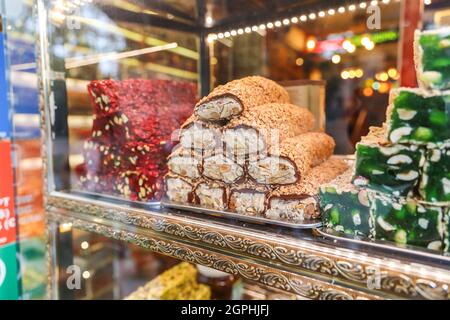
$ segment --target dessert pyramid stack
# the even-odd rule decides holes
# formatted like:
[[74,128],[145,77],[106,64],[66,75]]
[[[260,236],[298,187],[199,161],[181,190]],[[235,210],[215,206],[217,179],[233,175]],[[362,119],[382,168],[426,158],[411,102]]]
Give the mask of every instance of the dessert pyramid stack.
[[321,187],[321,207],[325,226],[349,234],[426,247],[430,249],[449,251],[450,162],[450,91],[444,91],[450,88],[450,28],[433,31],[416,32],[414,45],[416,68],[420,88],[400,88],[391,91],[386,124],[379,128],[371,128],[370,133],[356,145],[356,162],[354,170],[350,170],[328,185]]
[[190,83],[161,80],[130,79],[122,81],[111,80],[93,81],[88,85],[88,91],[94,106],[94,117],[91,138],[86,141],[83,148],[84,163],[76,169],[82,189],[87,191],[121,195],[131,200],[150,201],[159,200],[163,194],[163,176],[167,173],[166,159],[172,149],[171,138],[172,132],[189,117],[195,104],[196,94],[196,86]]
[[197,205],[218,210],[227,210],[241,214],[295,222],[318,216],[318,206],[316,196],[320,184],[330,181],[348,168],[343,161],[329,158],[333,153],[335,145],[334,140],[323,132],[311,132],[314,125],[314,117],[309,110],[291,104],[286,90],[270,80],[261,77],[253,76],[230,82],[223,86],[218,87],[196,105],[193,115],[182,125],[179,136],[180,142],[178,146],[170,156],[168,161],[169,173],[166,177],[166,194],[170,201],[180,203]]

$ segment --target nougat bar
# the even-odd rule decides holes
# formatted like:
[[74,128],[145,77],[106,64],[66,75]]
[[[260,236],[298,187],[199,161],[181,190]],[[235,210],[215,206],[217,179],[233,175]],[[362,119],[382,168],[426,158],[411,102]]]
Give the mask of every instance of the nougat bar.
[[226,125],[223,134],[223,138],[228,152],[240,156],[257,153],[274,144],[278,144],[288,138],[294,137],[312,130],[315,122],[314,116],[308,109],[290,104],[276,103],[269,103],[243,112],[240,116],[233,119]]
[[443,208],[432,204],[422,203],[412,198],[403,198],[397,199],[385,194],[377,193],[373,195],[371,206],[375,229],[375,238],[394,242],[398,244],[405,244],[423,247],[434,250],[441,250],[443,247],[443,228],[442,224],[443,214]]
[[358,188],[351,182],[353,173],[353,169],[349,169],[330,183],[324,185],[320,188],[319,199],[320,208],[324,227],[351,235],[373,238],[373,223],[371,215],[369,197],[371,193],[367,188]]
[[266,210],[267,204],[267,199],[270,193],[270,189],[264,186],[259,186],[249,182],[232,188],[230,192],[230,196],[228,208],[230,211],[245,215],[252,216],[262,216]]
[[203,207],[208,208],[219,210],[223,210],[227,209],[228,205],[229,193],[229,186],[219,182],[215,182],[205,181],[199,183],[194,190],[194,203]]
[[427,91],[420,89],[402,88],[391,90],[389,106],[387,112],[388,138],[393,143],[406,143],[424,145],[431,147],[446,145],[450,145],[450,91],[439,92],[437,91]]
[[348,169],[348,165],[344,160],[336,158],[331,158],[320,165],[315,167],[297,183],[292,185],[278,187],[270,193],[268,208],[265,214],[266,217],[271,219],[298,222],[308,219],[318,218],[320,214],[318,202],[318,195],[320,186],[331,181]]
[[228,120],[241,114],[244,110],[248,110],[261,105],[274,102],[283,103],[289,103],[290,99],[287,91],[279,85],[271,80],[258,76],[252,76],[232,81],[216,88],[207,96],[200,100],[195,107],[195,114],[201,119],[207,121],[213,121]]
[[313,167],[320,164],[329,158],[334,153],[335,144],[334,139],[325,133],[315,132],[308,132],[295,137],[286,139],[278,146],[272,146],[269,150],[268,155],[253,161],[248,161],[248,174],[255,182],[260,184],[281,185],[294,184]]
[[423,150],[416,145],[391,144],[386,139],[386,131],[385,127],[371,127],[368,135],[364,137],[356,146],[356,159],[354,179],[359,181],[359,184],[380,191],[390,193],[396,196],[405,196],[412,193],[419,180],[420,168],[423,164],[424,157]]
[[169,200],[177,203],[186,204],[193,203],[194,199],[194,193],[193,193],[195,185],[193,182],[169,172],[165,177],[165,194]]
[[426,160],[424,165],[420,183],[419,191],[421,195],[426,201],[433,202],[439,202],[450,203],[450,148],[443,149],[428,149],[426,155]]
[[445,89],[450,89],[450,27],[440,28],[442,29],[424,31],[416,30],[414,42],[414,55],[417,77],[420,86],[427,89],[436,89],[440,90]]

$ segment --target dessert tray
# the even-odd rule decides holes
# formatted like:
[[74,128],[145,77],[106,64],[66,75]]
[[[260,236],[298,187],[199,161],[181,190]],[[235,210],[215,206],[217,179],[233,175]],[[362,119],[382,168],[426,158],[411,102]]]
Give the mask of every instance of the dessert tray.
[[387,241],[370,239],[351,235],[346,235],[329,228],[314,228],[313,231],[314,235],[336,242],[340,242],[349,245],[355,245],[362,249],[372,250],[376,250],[384,252],[389,252],[395,255],[401,254],[403,256],[414,258],[424,258],[431,263],[443,264],[442,262],[450,263],[450,255],[443,254],[442,252],[420,247],[409,245],[402,245]]
[[189,205],[172,202],[166,198],[162,200],[161,204],[163,207],[180,210],[194,212],[210,216],[217,217],[232,219],[244,222],[247,222],[257,224],[270,225],[294,229],[310,229],[322,227],[322,223],[320,219],[304,220],[301,222],[290,222],[270,219],[258,216],[249,216],[226,211],[222,211],[211,209],[189,204]]

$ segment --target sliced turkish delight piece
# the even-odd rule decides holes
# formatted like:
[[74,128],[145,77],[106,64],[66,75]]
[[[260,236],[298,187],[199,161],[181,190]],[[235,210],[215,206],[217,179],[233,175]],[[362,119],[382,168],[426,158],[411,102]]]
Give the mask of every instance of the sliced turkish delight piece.
[[313,167],[322,163],[326,160],[333,154],[335,145],[333,138],[324,133],[316,132],[309,132],[285,140],[278,146],[272,146],[269,151],[268,156],[259,159],[255,161],[249,161],[248,166],[248,173],[253,180],[259,184],[282,185],[286,185],[295,183]]
[[168,174],[165,178],[166,195],[171,201],[179,203],[188,204],[193,202],[193,193],[194,187],[191,182],[176,175]]
[[108,194],[115,194],[116,178],[117,173],[115,171],[111,171],[107,173],[101,173],[89,171],[84,163],[77,166],[75,170],[78,180],[78,186],[81,191],[86,191],[95,193]]
[[387,110],[388,138],[393,143],[407,143],[423,145],[427,145],[431,147],[446,145],[450,145],[450,91],[439,92],[437,91],[425,91],[420,89],[404,88],[391,90],[389,106]]
[[193,150],[187,150],[182,147],[180,147],[175,150],[171,154],[168,159],[168,167],[171,172],[180,176],[188,178],[191,180],[197,180],[202,176],[200,171],[202,162],[203,153],[198,153]]
[[84,142],[83,147],[83,156],[86,169],[90,174],[100,174],[110,172],[114,169],[117,169],[119,166],[116,155],[117,151],[115,146],[107,144],[100,142],[96,139],[90,138]]
[[244,168],[233,160],[227,157],[223,154],[218,154],[205,158],[202,165],[202,173],[204,177],[226,183],[227,184],[238,183],[245,178],[245,173]]
[[194,191],[195,201],[196,204],[206,208],[209,208],[219,210],[223,210],[227,209],[229,190],[225,184],[217,182],[200,182],[196,187]]
[[172,108],[172,112],[178,112],[182,109],[174,110],[172,107],[189,105],[189,110],[183,110],[187,119],[195,103],[197,90],[195,84],[186,82],[166,80],[150,79],[129,79],[120,81],[112,80],[91,81],[88,86],[88,91],[95,108],[95,113],[98,117],[111,115],[116,112],[123,112],[124,110],[137,109],[141,111],[161,112],[168,113]]
[[352,168],[328,184],[321,187],[319,197],[320,208],[324,227],[347,234],[365,237],[373,238],[373,221],[371,215],[369,198],[372,193],[364,188],[359,188],[351,183],[352,175]]
[[331,181],[348,169],[348,165],[343,160],[336,158],[332,158],[320,165],[315,167],[297,183],[292,185],[277,187],[270,195],[268,208],[265,214],[267,218],[278,220],[284,220],[292,222],[300,222],[306,219],[314,219],[320,217],[320,212],[318,202],[318,195],[320,186]]
[[290,99],[286,90],[271,80],[257,76],[252,76],[232,81],[222,86],[215,88],[210,94],[199,101],[195,108],[195,114],[201,119],[207,121],[213,121],[228,120],[239,115],[245,110],[249,110],[264,104],[275,102],[284,103],[289,103]]
[[181,128],[179,137],[180,143],[185,150],[193,149],[198,151],[209,150],[221,149],[221,137],[222,135],[219,127],[201,122],[202,121],[197,121],[195,116],[191,116]]
[[228,152],[235,155],[240,156],[257,153],[273,145],[279,144],[287,138],[291,138],[309,131],[313,129],[315,120],[313,115],[308,109],[290,104],[280,103],[270,103],[243,112],[240,116],[231,120],[226,126],[223,137]]
[[[115,124],[111,129],[113,137],[122,141],[130,141],[157,142],[163,144],[170,144],[173,132],[187,119],[192,112],[195,101],[195,88],[194,84],[164,80],[151,80],[132,79],[122,81],[110,80],[94,81],[89,84],[88,89],[95,105],[96,121],[103,121],[102,117],[108,119],[110,125]],[[94,133],[98,136],[98,129]]]
[[157,201],[161,199],[163,192],[163,179],[157,168],[148,168],[135,168],[135,170],[130,170],[122,171],[118,177],[117,185],[116,187],[119,193],[126,198],[135,201]]
[[445,149],[431,149],[427,150],[427,154],[420,183],[420,187],[419,190],[421,195],[426,201],[433,202],[441,202],[450,203],[450,148]]
[[439,90],[450,88],[450,27],[440,28],[442,29],[422,31],[416,30],[414,44],[414,54],[417,76],[419,84],[424,88],[440,89]]
[[232,188],[229,203],[229,209],[230,211],[249,216],[262,216],[266,210],[267,202],[267,198],[269,194],[268,188],[261,186],[257,186],[251,183],[247,183],[238,187]]
[[419,203],[416,199],[394,198],[384,194],[374,194],[372,202],[372,209],[375,225],[375,238],[383,240],[392,241],[398,244],[406,244],[419,246],[435,250],[441,250],[443,247],[442,221],[443,217],[443,208],[429,204]]
[[393,194],[395,196],[405,196],[412,193],[419,180],[419,173],[424,159],[423,150],[416,145],[412,145],[392,144],[386,141],[386,132],[385,128],[371,127],[370,133],[359,142],[356,146],[356,161],[354,178],[364,182],[366,187]]

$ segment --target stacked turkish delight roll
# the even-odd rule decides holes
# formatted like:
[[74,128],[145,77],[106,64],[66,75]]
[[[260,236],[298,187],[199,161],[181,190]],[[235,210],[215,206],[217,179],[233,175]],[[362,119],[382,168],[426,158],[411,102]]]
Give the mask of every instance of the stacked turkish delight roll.
[[441,30],[421,32],[416,30],[415,47],[416,70],[420,88],[400,88],[391,91],[386,124],[379,128],[371,128],[370,133],[356,145],[356,163],[354,168],[321,188],[320,201],[325,226],[344,233],[395,242],[399,244],[409,244],[449,252],[450,158],[450,90],[450,69],[450,28]]
[[223,86],[218,87],[196,105],[193,115],[181,126],[179,144],[169,157],[168,164],[169,172],[166,178],[166,193],[170,201],[201,206],[218,210],[225,210],[245,215],[295,222],[318,217],[319,212],[318,208],[317,195],[320,184],[330,181],[348,168],[344,161],[330,158],[334,151],[335,144],[333,139],[324,133],[311,131],[314,126],[314,117],[308,109],[290,104],[290,100],[287,91],[272,81],[262,77],[253,76],[230,82]]
[[112,80],[92,81],[88,86],[88,91],[94,106],[93,124],[91,137],[85,142],[83,149],[84,163],[76,169],[83,189],[87,191],[111,194],[118,194],[132,200],[148,201],[159,200],[163,194],[163,178],[167,172],[166,159],[173,149],[172,134],[191,114],[196,100],[196,86],[190,83],[165,80],[153,80],[132,79],[121,81]]

